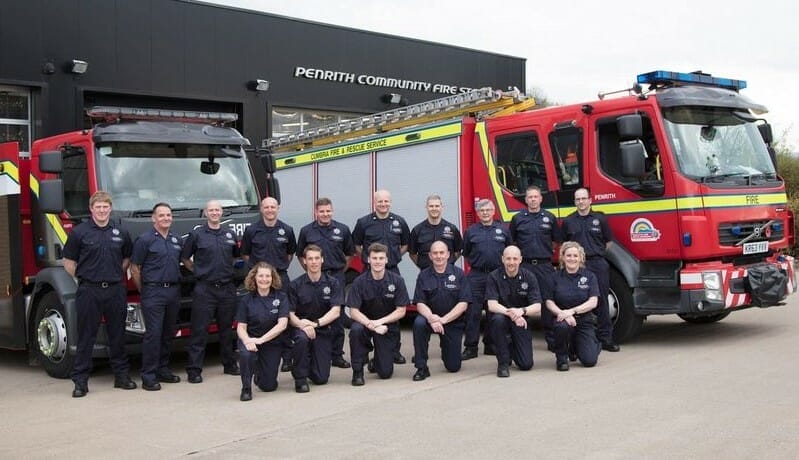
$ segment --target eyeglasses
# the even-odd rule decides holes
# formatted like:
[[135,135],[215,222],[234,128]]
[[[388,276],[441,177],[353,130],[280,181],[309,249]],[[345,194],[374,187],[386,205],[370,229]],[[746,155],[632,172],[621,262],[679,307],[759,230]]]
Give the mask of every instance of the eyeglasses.
[[576,200],[574,201],[584,201],[589,200],[589,197],[578,197],[574,199]]

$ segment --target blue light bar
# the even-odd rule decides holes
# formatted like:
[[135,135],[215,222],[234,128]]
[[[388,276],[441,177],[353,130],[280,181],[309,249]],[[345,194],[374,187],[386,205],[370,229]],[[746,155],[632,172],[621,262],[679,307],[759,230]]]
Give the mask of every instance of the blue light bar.
[[720,87],[736,91],[746,88],[746,81],[714,77],[708,74],[698,73],[684,73],[659,70],[643,74],[637,75],[637,82],[640,84],[647,84],[651,85],[658,84],[673,84],[678,83],[703,85]]

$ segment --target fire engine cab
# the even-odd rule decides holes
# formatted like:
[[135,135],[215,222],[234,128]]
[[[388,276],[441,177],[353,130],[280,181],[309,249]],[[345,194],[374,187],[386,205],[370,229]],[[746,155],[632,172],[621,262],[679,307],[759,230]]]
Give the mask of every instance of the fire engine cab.
[[[205,222],[202,212],[208,199],[220,200],[224,210],[223,223],[231,233],[242,234],[246,225],[259,218],[258,207],[262,196],[254,177],[266,177],[266,186],[276,193],[276,183],[269,176],[269,162],[249,161],[244,149],[250,143],[238,131],[226,125],[236,120],[236,114],[111,107],[93,107],[86,112],[97,122],[93,128],[34,141],[30,155],[20,156],[17,143],[0,144],[0,244],[3,254],[0,280],[3,290],[0,300],[0,348],[30,350],[31,361],[38,361],[52,377],[66,378],[71,370],[76,346],[75,280],[64,271],[61,251],[71,228],[89,215],[89,196],[97,190],[109,191],[113,197],[113,219],[119,219],[134,238],[151,227],[151,209],[156,202],[168,202],[173,208],[173,232],[183,235]],[[128,349],[133,352],[139,346],[145,328],[135,287],[129,282],[128,311],[126,327]],[[177,336],[189,335],[190,293],[194,281],[187,270],[182,285],[182,300]],[[93,355],[97,357],[107,356],[105,329],[101,327]]]
[[[460,225],[461,231],[475,221],[473,202],[487,197],[496,204],[498,219],[508,223],[515,212],[525,208],[524,197],[527,186],[536,185],[543,191],[544,206],[561,219],[575,211],[573,192],[583,186],[590,190],[594,209],[606,213],[616,239],[609,252],[611,292],[609,297],[616,341],[622,342],[636,336],[648,314],[675,314],[692,323],[715,323],[737,309],[778,305],[796,289],[792,259],[782,251],[794,245],[794,217],[788,208],[783,180],[776,173],[770,125],[760,117],[767,109],[742,95],[746,82],[703,74],[657,71],[639,75],[633,87],[585,103],[532,109],[533,101],[517,93],[485,89],[371,115],[292,136],[265,140],[263,146],[276,154],[277,177],[282,181],[284,218],[295,227],[311,220],[314,199],[328,195],[335,202],[336,218],[353,226],[356,218],[370,211],[371,192],[384,187],[393,193],[392,211],[404,216],[410,225],[425,218],[424,197],[434,193],[442,196],[445,206],[444,218]],[[418,272],[407,260],[399,268],[409,280]]]

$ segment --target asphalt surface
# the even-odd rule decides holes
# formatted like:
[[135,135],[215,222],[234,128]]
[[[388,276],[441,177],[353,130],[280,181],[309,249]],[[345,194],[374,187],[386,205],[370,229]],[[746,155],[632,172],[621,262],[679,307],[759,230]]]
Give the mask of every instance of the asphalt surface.
[[184,379],[180,384],[163,384],[162,392],[114,389],[110,367],[100,363],[89,381],[90,392],[85,398],[71,399],[72,382],[48,378],[41,368],[28,367],[26,353],[0,351],[0,458],[230,458],[234,459],[287,458],[307,459],[330,458],[578,458],[601,459],[656,458],[797,458],[799,454],[799,315],[799,296],[794,296],[785,307],[740,311],[713,325],[690,325],[674,316],[649,318],[639,339],[624,345],[619,353],[602,352],[597,367],[589,369],[573,364],[569,372],[556,372],[554,355],[546,351],[539,330],[535,333],[533,370],[526,373],[512,367],[510,379],[497,379],[495,357],[484,356],[465,362],[461,371],[450,375],[443,368],[435,339],[431,347],[431,378],[413,383],[412,342],[409,326],[403,329],[403,351],[410,363],[396,367],[393,379],[383,381],[368,373],[365,387],[350,386],[351,370],[333,369],[330,384],[311,387],[311,393],[296,395],[290,374],[280,374],[280,389],[272,393],[255,392],[252,402],[239,402],[240,378],[223,374],[217,350],[211,349],[202,384],[195,385],[185,382],[185,353],[175,354],[173,370]]

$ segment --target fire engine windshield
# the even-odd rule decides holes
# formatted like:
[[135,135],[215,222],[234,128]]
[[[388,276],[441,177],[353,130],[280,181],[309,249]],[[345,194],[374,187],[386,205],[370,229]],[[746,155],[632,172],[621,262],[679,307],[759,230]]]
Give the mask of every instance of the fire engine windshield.
[[160,201],[168,202],[175,208],[201,210],[209,199],[219,200],[223,207],[258,206],[258,196],[249,166],[239,146],[186,144],[136,143],[118,143],[99,144],[96,154],[99,186],[113,195],[115,211],[150,211],[153,205]]
[[723,182],[730,181],[738,183],[743,179],[749,184],[757,181],[776,180],[775,170],[766,146],[752,117],[748,114],[735,109],[704,107],[672,107],[664,109],[665,126],[679,169],[687,177],[704,182]]

